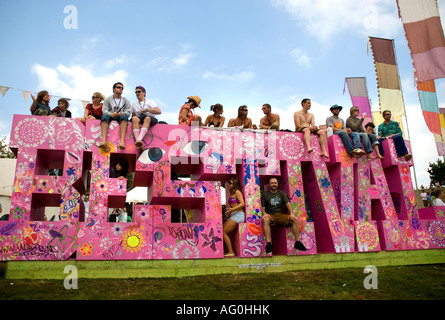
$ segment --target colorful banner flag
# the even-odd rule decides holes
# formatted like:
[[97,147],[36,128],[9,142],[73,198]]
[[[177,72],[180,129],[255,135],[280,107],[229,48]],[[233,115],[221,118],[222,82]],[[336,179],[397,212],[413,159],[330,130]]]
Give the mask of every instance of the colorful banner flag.
[[435,134],[441,134],[441,130],[439,113],[439,109],[434,80],[429,81],[420,83],[418,81],[417,85],[418,93],[423,115],[426,123],[430,131]]
[[25,101],[28,99],[31,93],[30,91],[22,90],[21,90]]
[[434,134],[436,145],[438,151],[438,155],[441,156],[445,156],[445,108],[439,108],[439,115],[441,131],[441,134]]
[[366,82],[366,77],[348,77],[344,80],[346,85],[347,83],[353,106],[357,106],[360,110],[359,118],[365,113],[370,118],[372,114],[371,111],[371,107],[368,95],[367,87]]
[[396,0],[398,5],[399,15],[402,21],[412,58],[414,70],[414,75],[417,82],[424,82],[445,77],[445,40],[443,31],[440,20],[439,12],[436,0]]
[[380,106],[380,111],[390,110],[393,115],[405,116],[405,110],[403,98],[401,90],[399,75],[395,56],[394,41],[389,39],[369,37],[369,43],[371,47],[376,71],[378,91]]
[[1,86],[0,87],[0,92],[2,96],[3,98],[4,96],[9,89],[9,87]]

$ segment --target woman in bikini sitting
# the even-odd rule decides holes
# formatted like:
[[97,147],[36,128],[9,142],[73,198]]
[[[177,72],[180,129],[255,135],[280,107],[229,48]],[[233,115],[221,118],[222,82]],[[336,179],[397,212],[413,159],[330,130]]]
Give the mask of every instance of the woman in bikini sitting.
[[205,119],[204,126],[212,127],[210,126],[217,127],[223,127],[225,121],[225,117],[222,116],[223,110],[223,106],[220,104],[215,104],[210,107],[210,110],[214,112],[213,115],[211,115],[207,116],[206,121]]
[[224,223],[223,228],[223,234],[224,242],[227,248],[227,253],[223,256],[227,257],[231,257],[235,256],[232,246],[230,238],[228,234],[235,230],[238,224],[244,222],[245,218],[245,214],[243,211],[244,205],[244,200],[239,181],[237,178],[231,178],[227,184],[227,188],[230,192],[230,196],[228,200],[229,206],[228,204],[229,209],[226,211],[225,215],[229,217]]

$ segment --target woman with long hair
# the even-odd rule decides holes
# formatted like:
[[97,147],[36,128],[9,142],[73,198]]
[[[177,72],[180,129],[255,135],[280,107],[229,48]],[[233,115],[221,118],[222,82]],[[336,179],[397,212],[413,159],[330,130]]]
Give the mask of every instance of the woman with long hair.
[[235,230],[238,224],[244,222],[245,218],[245,214],[243,210],[245,205],[243,195],[241,191],[241,187],[238,178],[231,178],[227,183],[227,189],[230,193],[228,200],[228,208],[225,213],[226,217],[228,216],[228,219],[224,222],[223,229],[223,233],[224,243],[227,248],[227,253],[223,256],[227,257],[231,257],[235,256],[229,234]]
[[32,115],[36,115],[47,116],[51,115],[51,108],[49,107],[49,103],[51,98],[48,92],[49,91],[43,90],[38,93],[36,98],[31,94],[33,101],[32,105],[30,106],[30,110],[32,114]]

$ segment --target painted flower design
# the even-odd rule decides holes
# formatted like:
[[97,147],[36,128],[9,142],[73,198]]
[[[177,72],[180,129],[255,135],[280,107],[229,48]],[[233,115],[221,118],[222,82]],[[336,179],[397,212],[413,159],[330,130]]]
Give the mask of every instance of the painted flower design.
[[50,180],[47,178],[40,178],[37,183],[37,187],[38,191],[46,191],[50,186]]
[[104,179],[100,179],[102,180],[97,181],[95,185],[96,188],[98,192],[102,193],[103,192],[107,192],[109,189],[109,183]]
[[84,243],[80,249],[80,251],[82,254],[82,256],[88,256],[92,254],[93,246],[91,244],[85,243]]
[[330,183],[328,178],[327,177],[326,175],[325,177],[321,179],[321,183],[324,188],[329,188],[329,187],[331,183]]

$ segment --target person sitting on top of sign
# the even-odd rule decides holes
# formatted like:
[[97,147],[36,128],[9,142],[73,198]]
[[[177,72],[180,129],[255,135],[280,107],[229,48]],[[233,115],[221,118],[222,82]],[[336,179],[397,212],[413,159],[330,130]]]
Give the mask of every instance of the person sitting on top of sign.
[[188,101],[180,108],[178,119],[179,125],[189,126],[192,125],[192,122],[197,121],[199,126],[203,125],[201,116],[193,113],[193,109],[197,107],[201,108],[200,104],[202,99],[198,97],[200,96],[191,96],[187,97]]
[[368,134],[365,130],[363,126],[363,122],[366,117],[366,113],[363,113],[360,119],[358,116],[360,112],[359,107],[353,106],[350,110],[350,117],[347,118],[346,123],[346,127],[351,129],[353,132],[357,132],[363,143],[365,150],[368,159],[373,159],[372,153],[373,149],[376,153],[377,158],[381,159],[383,158],[380,153],[378,147],[380,143],[379,142],[375,134],[371,133]]
[[[352,130],[348,128],[345,128],[345,124],[343,119],[338,116],[343,107],[336,104],[329,108],[333,115],[333,116],[326,118],[326,126],[333,128],[333,133],[340,136],[347,151],[351,156],[360,157],[366,153],[362,150],[361,145],[360,138],[357,132],[352,132]],[[352,137],[353,142],[350,141]]]
[[384,153],[382,146],[382,142],[386,139],[393,139],[397,156],[399,157],[403,156],[406,162],[407,161],[411,160],[412,156],[408,151],[405,142],[403,138],[403,133],[398,122],[390,120],[392,115],[390,110],[385,110],[382,114],[385,121],[378,126],[378,139],[380,143],[379,149],[382,156]]
[[245,105],[241,105],[238,109],[238,116],[229,120],[228,127],[236,127],[241,129],[243,128],[248,129],[252,128],[252,122],[251,118],[247,117],[248,113],[248,107]]
[[110,121],[117,121],[120,125],[120,139],[119,148],[123,150],[125,149],[125,136],[127,128],[127,123],[131,116],[131,105],[130,101],[126,98],[122,96],[122,94],[124,87],[122,83],[118,82],[113,85],[113,94],[105,99],[103,105],[103,114],[101,118],[101,127],[102,141],[99,147],[106,152],[109,152],[109,148],[107,145],[107,137],[108,129]]
[[[142,141],[144,138],[150,127],[158,123],[157,115],[161,114],[161,110],[154,101],[146,98],[146,89],[141,86],[137,86],[135,90],[137,101],[133,102],[132,107],[132,126],[134,135],[135,143],[138,149],[138,150],[142,150],[143,145]],[[139,127],[140,123],[142,123],[142,128]]]

